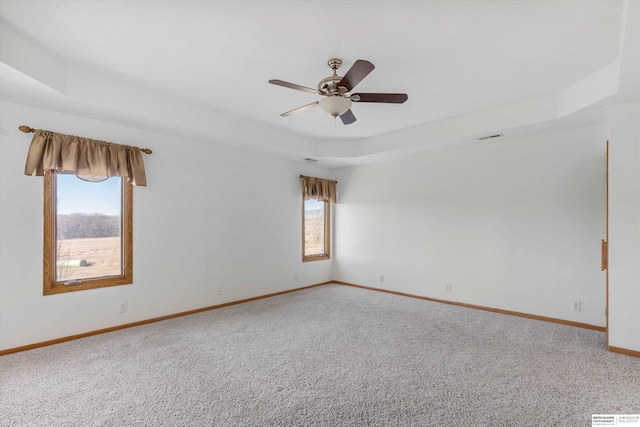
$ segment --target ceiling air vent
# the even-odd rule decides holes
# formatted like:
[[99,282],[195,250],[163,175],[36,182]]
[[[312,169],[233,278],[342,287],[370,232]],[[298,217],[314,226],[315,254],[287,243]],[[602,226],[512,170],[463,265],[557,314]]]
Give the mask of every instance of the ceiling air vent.
[[493,134],[495,135],[490,135],[477,138],[477,140],[486,140],[496,138],[503,136],[503,134]]

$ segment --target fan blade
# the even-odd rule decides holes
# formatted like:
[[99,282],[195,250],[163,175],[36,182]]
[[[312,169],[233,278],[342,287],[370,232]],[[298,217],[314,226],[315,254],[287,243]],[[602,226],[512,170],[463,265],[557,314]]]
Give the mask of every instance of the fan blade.
[[338,84],[338,86],[342,86],[346,88],[348,93],[376,67],[370,62],[365,60],[357,60],[354,64],[348,71]]
[[405,102],[408,98],[407,94],[380,93],[357,93],[350,96],[350,100],[354,102],[364,102],[387,103],[396,103],[400,104]]
[[315,89],[310,88],[295,84],[280,80],[275,79],[267,81],[271,84],[302,91],[319,95],[322,95],[322,93]]
[[309,109],[318,105],[319,101],[316,101],[316,102],[305,105],[281,114],[282,117],[285,117],[305,111]]
[[347,125],[352,123],[356,121],[356,119],[353,113],[352,113],[351,109],[350,109],[343,113],[340,117],[344,125]]

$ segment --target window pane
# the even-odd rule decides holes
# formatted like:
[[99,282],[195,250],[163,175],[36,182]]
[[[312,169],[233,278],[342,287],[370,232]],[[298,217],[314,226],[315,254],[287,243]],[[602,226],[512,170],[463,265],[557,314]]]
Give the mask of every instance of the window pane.
[[80,180],[74,175],[56,173],[56,180],[56,278],[57,282],[100,277],[117,276],[122,274],[122,248],[121,239],[122,217],[122,178],[113,178],[97,183]]
[[304,202],[304,219],[305,241],[304,256],[310,256],[325,255],[325,241],[325,202],[321,202],[314,199],[311,199]]

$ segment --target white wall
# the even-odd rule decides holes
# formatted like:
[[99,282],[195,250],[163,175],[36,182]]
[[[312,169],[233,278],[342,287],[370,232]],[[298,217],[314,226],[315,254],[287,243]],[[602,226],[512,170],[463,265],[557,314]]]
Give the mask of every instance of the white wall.
[[640,102],[612,106],[609,111],[609,224],[609,345],[631,350],[640,351]]
[[[300,174],[331,178],[331,171],[314,166],[259,156],[218,146],[88,119],[2,102],[0,125],[12,133],[0,138],[0,349],[6,349],[113,326],[327,281],[331,279],[332,261],[301,263],[301,205]],[[145,157],[148,187],[134,187],[134,284],[48,296],[42,296],[43,179],[39,177],[27,177],[22,173],[31,136],[18,132],[17,127],[23,125],[154,149],[153,155]],[[128,314],[119,314],[120,302],[128,302]],[[217,295],[217,287],[222,287],[222,295]]]
[[[442,299],[545,316],[605,327],[605,275],[600,270],[600,239],[605,237],[605,145],[607,126],[601,125],[496,142],[464,149],[429,153],[390,162],[337,170],[334,176],[339,182],[339,201],[335,209],[335,242],[334,279],[347,282]],[[572,311],[572,300],[582,301],[582,312]],[[445,284],[452,284],[452,293],[445,292]],[[384,274],[384,282],[379,282],[379,274]]]

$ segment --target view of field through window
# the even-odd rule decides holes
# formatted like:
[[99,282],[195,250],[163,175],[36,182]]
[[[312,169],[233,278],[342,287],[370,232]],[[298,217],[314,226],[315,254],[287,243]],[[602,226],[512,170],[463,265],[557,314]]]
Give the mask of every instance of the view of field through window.
[[74,175],[57,173],[56,178],[56,281],[60,282],[118,275],[122,274],[122,246],[121,241],[122,213],[121,178],[111,178],[105,181],[95,183],[81,180]]
[[304,202],[304,222],[305,237],[304,256],[321,256],[325,254],[325,229],[325,202],[321,202],[314,199],[311,199]]

